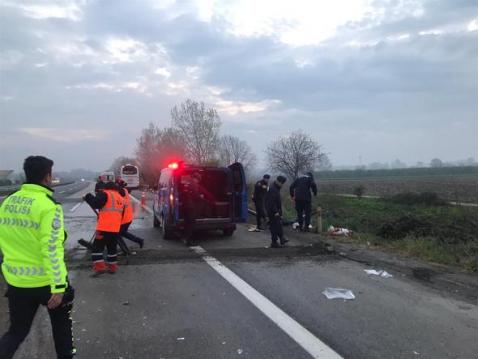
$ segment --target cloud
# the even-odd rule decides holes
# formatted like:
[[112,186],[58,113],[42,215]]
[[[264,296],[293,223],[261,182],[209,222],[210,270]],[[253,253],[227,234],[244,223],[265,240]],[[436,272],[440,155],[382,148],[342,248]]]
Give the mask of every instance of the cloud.
[[74,21],[80,21],[83,14],[80,5],[75,1],[67,1],[58,1],[44,2],[42,5],[31,1],[23,2],[4,1],[1,6],[8,7],[20,10],[25,17],[31,18],[36,20],[57,19],[64,19]]
[[102,131],[95,130],[95,131],[84,129],[71,129],[49,128],[20,128],[19,131],[30,136],[53,141],[58,142],[71,143],[69,142],[92,141],[100,141],[106,138],[106,132]]
[[[478,155],[472,134],[476,129],[478,78],[478,3],[474,0],[366,0],[327,2],[297,1],[195,1],[151,0],[136,2],[115,0],[114,11],[108,1],[1,2],[2,35],[0,42],[0,100],[3,126],[11,136],[27,136],[32,148],[46,148],[64,158],[64,163],[75,156],[75,151],[93,155],[87,164],[104,169],[115,155],[132,155],[137,135],[150,121],[165,126],[170,124],[170,108],[189,97],[217,108],[223,120],[223,130],[247,139],[260,157],[268,140],[300,128],[318,137],[336,164],[356,162],[356,152],[373,161],[387,161],[396,156],[413,163],[418,153],[437,153],[433,156],[456,158]],[[124,146],[106,151],[102,145],[118,139]],[[11,149],[22,154],[21,141],[14,140]],[[445,141],[450,146],[436,146]],[[75,144],[66,146],[67,139]],[[462,124],[459,130],[453,123]]]

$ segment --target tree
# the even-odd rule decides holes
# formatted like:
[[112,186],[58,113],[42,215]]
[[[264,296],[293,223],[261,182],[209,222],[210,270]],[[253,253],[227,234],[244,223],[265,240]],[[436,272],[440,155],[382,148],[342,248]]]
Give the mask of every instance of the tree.
[[203,102],[198,103],[189,99],[178,106],[175,106],[171,111],[172,123],[173,127],[178,130],[184,142],[186,151],[186,158],[196,164],[204,164],[215,160],[219,141],[219,131],[221,124],[219,116],[214,108],[207,108]]
[[327,153],[321,153],[321,156],[318,161],[318,170],[321,171],[330,171],[332,168],[332,164],[329,157]]
[[313,171],[324,155],[321,151],[321,147],[316,140],[301,131],[292,133],[288,136],[282,137],[272,142],[268,147],[266,153],[271,170],[286,174],[290,179],[295,180],[301,172]]
[[124,165],[129,164],[136,165],[136,159],[128,157],[123,156],[119,156],[121,157],[116,158],[113,162],[109,169],[110,170],[114,172],[116,176],[118,176],[120,172],[121,167]]
[[435,158],[431,160],[430,165],[433,168],[438,168],[443,167],[443,163],[440,159],[436,158]]
[[152,186],[155,185],[159,177],[160,171],[170,163],[184,159],[185,153],[185,148],[184,141],[179,131],[173,128],[166,128],[162,129],[150,123],[147,129],[143,129],[141,136],[137,140],[136,154],[137,158],[136,164],[140,167],[140,173],[146,183]]
[[251,148],[246,141],[242,140],[237,137],[229,135],[225,135],[220,138],[219,143],[218,155],[220,164],[226,166],[236,162],[241,162],[246,172],[250,172],[254,167],[257,161],[256,155],[252,152]]

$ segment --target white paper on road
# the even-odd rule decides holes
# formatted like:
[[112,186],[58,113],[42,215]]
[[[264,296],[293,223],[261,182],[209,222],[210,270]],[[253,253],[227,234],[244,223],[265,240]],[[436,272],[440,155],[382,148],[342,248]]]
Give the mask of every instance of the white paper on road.
[[348,289],[327,287],[322,293],[323,294],[328,298],[326,299],[338,299],[351,300],[355,299],[355,296],[352,291]]
[[385,278],[391,278],[394,276],[383,270],[377,270],[379,271],[372,269],[365,269],[364,271],[369,275],[376,275]]

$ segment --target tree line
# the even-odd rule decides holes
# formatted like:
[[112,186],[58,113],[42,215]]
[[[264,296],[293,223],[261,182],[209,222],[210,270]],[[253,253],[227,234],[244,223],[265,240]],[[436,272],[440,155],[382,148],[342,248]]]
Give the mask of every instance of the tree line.
[[[216,110],[201,102],[197,102],[189,99],[179,105],[173,107],[171,111],[171,122],[170,126],[162,128],[152,123],[144,129],[138,139],[135,154],[137,158],[120,157],[116,159],[110,168],[118,173],[121,166],[128,163],[138,165],[145,184],[154,185],[158,178],[161,169],[166,167],[169,163],[181,160],[200,165],[215,165],[226,166],[236,162],[242,162],[247,174],[252,172],[257,164],[257,157],[248,143],[233,135],[220,135],[222,122]],[[284,174],[291,179],[296,179],[303,171],[313,171],[319,169],[327,169],[331,167],[327,154],[323,152],[318,142],[311,136],[301,131],[297,131],[272,141],[266,149],[267,167],[275,173]]]

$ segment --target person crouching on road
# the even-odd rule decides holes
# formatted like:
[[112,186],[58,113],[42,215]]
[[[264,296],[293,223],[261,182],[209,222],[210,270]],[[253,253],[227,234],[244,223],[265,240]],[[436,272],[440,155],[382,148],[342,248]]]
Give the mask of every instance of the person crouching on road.
[[[92,257],[93,265],[93,272],[96,274],[101,274],[107,271],[113,275],[118,270],[117,257],[117,243],[123,217],[124,205],[124,201],[123,196],[119,193],[118,188],[114,182],[107,182],[103,190],[98,192],[96,196],[89,193],[83,199],[94,209],[98,209],[98,217],[96,229],[96,236],[93,243]],[[103,253],[106,246],[107,252],[107,266],[105,263]]]
[[262,220],[266,220],[265,202],[264,204],[265,199],[268,189],[268,183],[271,175],[265,174],[262,179],[255,184],[254,189],[253,197],[252,198],[255,205],[256,213],[256,221],[257,225],[255,231],[260,231],[264,229],[262,226]]
[[[10,321],[10,327],[0,340],[0,359],[11,359],[28,334],[39,306],[43,305],[48,308],[57,358],[62,359],[72,358],[76,352],[73,343],[71,314],[74,292],[67,279],[67,270],[64,259],[64,243],[66,239],[62,206],[53,199],[51,186],[53,161],[42,156],[29,156],[24,162],[26,181],[19,190],[7,197],[0,206],[0,250],[3,254],[2,273],[8,285],[7,293]],[[41,354],[42,348],[36,348]]]
[[289,189],[292,200],[295,201],[295,206],[297,214],[297,221],[299,225],[299,230],[305,232],[309,231],[309,229],[311,218],[311,204],[312,200],[311,191],[313,192],[314,196],[317,196],[317,186],[314,180],[312,172],[308,172],[296,179],[291,185]]
[[[265,205],[270,224],[271,238],[271,248],[279,248],[283,245],[289,241],[284,238],[282,223],[282,203],[280,193],[281,188],[286,181],[286,178],[283,176],[278,176],[272,186],[270,186],[269,190],[266,195],[265,200]],[[279,246],[278,240],[280,240],[280,244]]]
[[121,225],[120,230],[120,236],[121,236],[139,244],[140,248],[143,248],[144,244],[144,240],[134,235],[128,231],[129,227],[134,219],[134,212],[131,201],[130,195],[128,189],[126,188],[127,184],[126,182],[120,179],[117,182],[120,194],[124,197],[124,211]]

